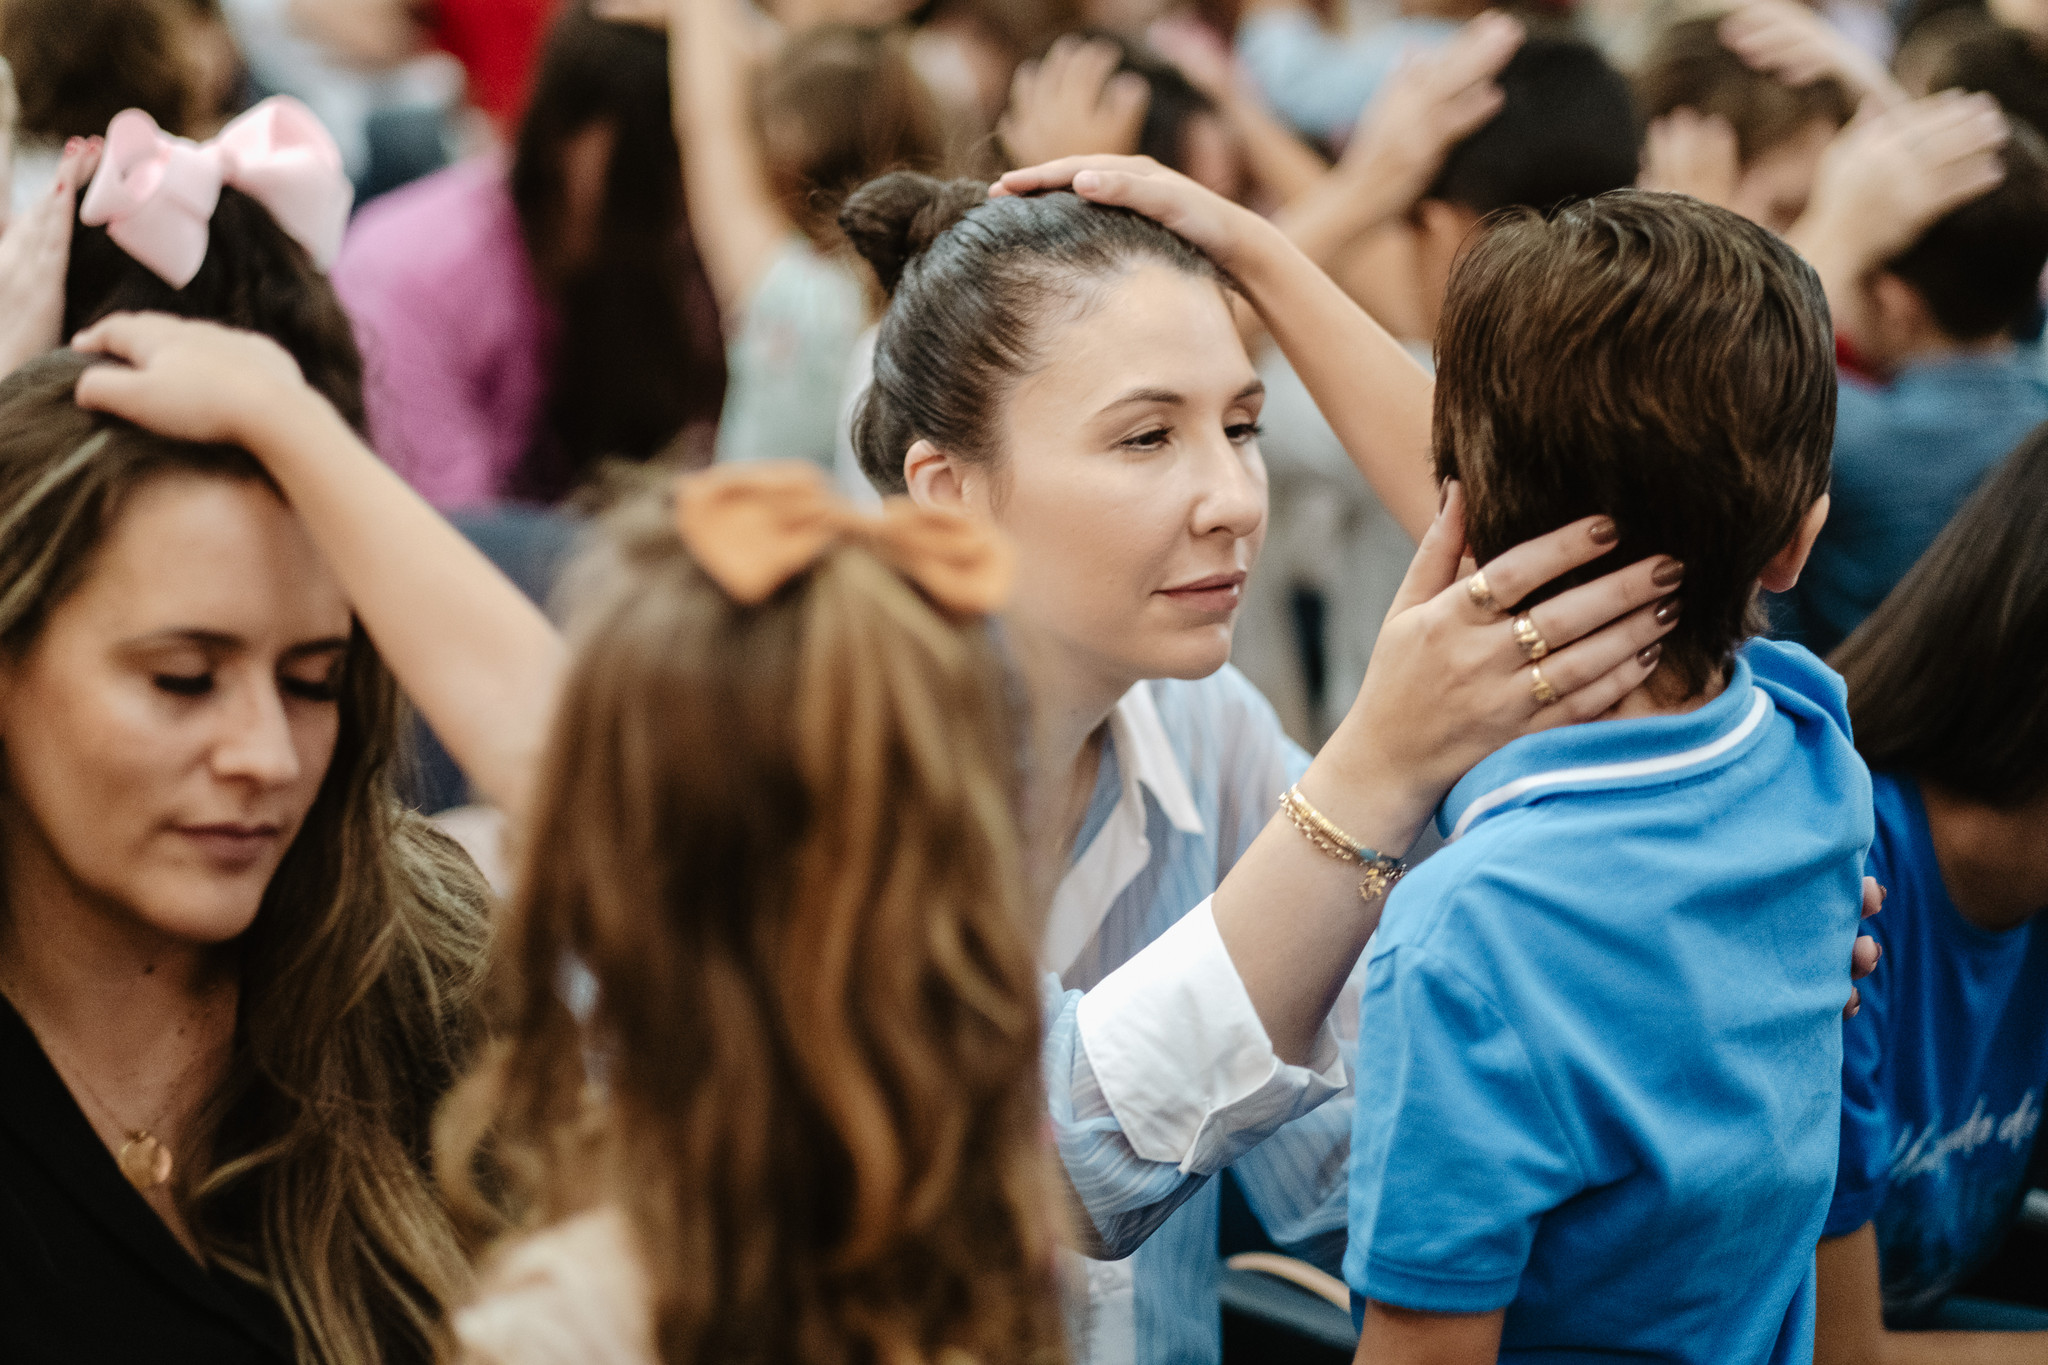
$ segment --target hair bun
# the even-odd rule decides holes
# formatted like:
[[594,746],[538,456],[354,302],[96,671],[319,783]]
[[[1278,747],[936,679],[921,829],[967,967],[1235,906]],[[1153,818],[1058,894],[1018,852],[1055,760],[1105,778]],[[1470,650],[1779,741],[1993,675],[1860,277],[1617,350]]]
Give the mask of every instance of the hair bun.
[[885,292],[893,293],[907,265],[987,197],[987,185],[974,180],[943,180],[917,172],[893,171],[868,182],[848,197],[837,222],[859,253],[872,265]]

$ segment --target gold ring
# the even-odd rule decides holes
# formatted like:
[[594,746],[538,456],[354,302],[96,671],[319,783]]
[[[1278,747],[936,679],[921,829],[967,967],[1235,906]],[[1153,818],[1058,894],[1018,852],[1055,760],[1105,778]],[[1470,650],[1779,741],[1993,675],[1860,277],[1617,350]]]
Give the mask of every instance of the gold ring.
[[1542,659],[1550,652],[1550,648],[1529,613],[1524,613],[1514,618],[1512,625],[1514,637],[1526,659],[1533,663]]
[[1505,610],[1494,596],[1482,572],[1475,572],[1467,581],[1466,585],[1469,598],[1476,607],[1483,611],[1496,614],[1504,614]]
[[1559,701],[1559,695],[1543,673],[1538,665],[1532,664],[1529,671],[1532,694],[1540,707],[1551,705]]

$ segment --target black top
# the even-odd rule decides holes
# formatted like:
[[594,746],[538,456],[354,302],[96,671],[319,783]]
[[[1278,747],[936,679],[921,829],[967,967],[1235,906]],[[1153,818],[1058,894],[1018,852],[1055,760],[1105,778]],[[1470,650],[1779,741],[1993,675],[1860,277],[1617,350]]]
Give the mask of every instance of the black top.
[[295,1357],[288,1326],[272,1298],[223,1271],[209,1271],[190,1255],[126,1178],[11,1003],[0,995],[0,1360],[8,1364],[149,1362],[153,1365],[290,1365]]

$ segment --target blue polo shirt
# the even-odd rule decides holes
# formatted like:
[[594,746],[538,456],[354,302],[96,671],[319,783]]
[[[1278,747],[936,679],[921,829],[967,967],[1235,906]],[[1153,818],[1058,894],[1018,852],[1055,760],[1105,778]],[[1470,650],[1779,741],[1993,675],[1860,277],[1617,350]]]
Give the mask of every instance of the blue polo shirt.
[[1846,1026],[1840,1169],[1825,1236],[1844,1236],[1871,1222],[1876,1224],[1885,1312],[1893,1326],[1917,1326],[2001,1244],[2020,1207],[2048,1084],[2048,923],[2038,917],[2003,933],[1984,930],[1965,919],[1950,899],[1937,862],[1919,789],[1910,777],[1875,775],[1877,830],[1869,870],[1891,893],[1870,928],[1886,951],[1863,987],[1863,1009]]
[[2023,347],[1999,354],[1951,356],[1910,365],[1885,386],[1844,375],[1839,390],[1831,476],[1832,509],[1793,592],[1769,599],[1774,632],[1826,655],[1845,639],[1899,582],[1986,476],[2038,424],[2048,419],[2048,382],[2038,349]]
[[1811,1362],[1814,1249],[1834,1184],[1847,966],[1860,919],[1862,867],[1872,832],[1869,775],[1850,743],[1842,682],[1804,648],[1756,640],[1741,651],[1723,694],[1692,713],[1566,727],[1516,741],[1483,762],[1452,790],[1438,817],[1451,842],[1397,887],[1369,953],[1351,1160],[1347,1276],[1359,1314],[1367,1297],[1408,1309],[1464,1313],[1506,1309],[1502,1361]]

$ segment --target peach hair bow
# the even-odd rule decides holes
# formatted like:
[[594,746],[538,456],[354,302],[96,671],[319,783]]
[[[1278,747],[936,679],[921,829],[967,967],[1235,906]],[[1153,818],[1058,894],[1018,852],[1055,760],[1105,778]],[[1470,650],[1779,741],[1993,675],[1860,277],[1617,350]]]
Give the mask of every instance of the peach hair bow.
[[109,125],[102,161],[82,201],[79,217],[84,225],[105,227],[114,243],[173,287],[182,290],[197,274],[209,249],[211,220],[224,186],[231,186],[259,201],[324,271],[338,254],[354,195],[335,142],[311,110],[297,100],[281,96],[266,99],[228,124],[213,140],[200,144],[165,133],[148,113],[138,109],[123,110]]
[[999,533],[961,513],[919,505],[905,497],[888,498],[879,514],[866,513],[835,492],[817,467],[796,460],[725,465],[681,477],[676,486],[676,523],[684,546],[727,595],[744,606],[762,603],[836,544],[856,543],[876,554],[947,611],[960,615],[987,615],[1005,603],[1016,569],[1013,549]]

